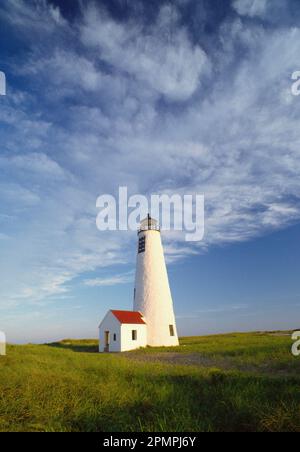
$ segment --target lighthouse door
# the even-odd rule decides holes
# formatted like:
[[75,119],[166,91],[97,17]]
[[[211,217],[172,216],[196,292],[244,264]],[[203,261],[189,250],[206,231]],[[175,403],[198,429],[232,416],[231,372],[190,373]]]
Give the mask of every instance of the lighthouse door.
[[105,345],[104,350],[105,352],[109,352],[110,335],[110,332],[109,331],[105,331]]

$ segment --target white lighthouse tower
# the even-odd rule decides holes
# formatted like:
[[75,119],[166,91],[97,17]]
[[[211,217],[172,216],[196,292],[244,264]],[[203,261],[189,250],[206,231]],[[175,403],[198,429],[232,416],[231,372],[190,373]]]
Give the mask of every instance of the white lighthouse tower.
[[138,240],[137,259],[133,311],[115,310],[109,310],[99,325],[99,352],[122,352],[148,346],[174,346],[179,345],[172,300],[161,240],[160,230],[156,221],[149,216],[142,221],[138,234]]
[[142,221],[138,234],[138,242],[136,272],[134,295],[134,310],[142,313],[147,325],[147,344],[151,346],[175,346],[179,344],[173,307],[173,304],[163,250],[160,231],[157,222],[148,215],[146,219]]

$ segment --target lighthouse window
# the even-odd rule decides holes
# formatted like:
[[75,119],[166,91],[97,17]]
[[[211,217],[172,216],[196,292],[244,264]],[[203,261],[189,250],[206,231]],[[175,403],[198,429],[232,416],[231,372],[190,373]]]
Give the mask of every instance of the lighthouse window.
[[145,237],[141,237],[139,240],[138,253],[146,252],[145,251]]
[[113,335],[113,340],[116,341],[116,334]]
[[132,330],[132,339],[133,341],[137,340],[137,330]]
[[175,335],[174,330],[174,326],[173,325],[169,325],[170,336],[174,336]]

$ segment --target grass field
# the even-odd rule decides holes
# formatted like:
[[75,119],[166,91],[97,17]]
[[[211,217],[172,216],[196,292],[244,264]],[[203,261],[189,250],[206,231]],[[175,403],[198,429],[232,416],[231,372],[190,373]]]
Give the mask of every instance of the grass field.
[[124,354],[97,354],[97,341],[68,341],[47,345],[8,346],[8,355],[0,358],[0,431],[11,431],[176,431],[300,431],[300,358],[294,358],[291,354],[291,336],[286,333],[251,333],[182,338],[178,348],[149,348]]

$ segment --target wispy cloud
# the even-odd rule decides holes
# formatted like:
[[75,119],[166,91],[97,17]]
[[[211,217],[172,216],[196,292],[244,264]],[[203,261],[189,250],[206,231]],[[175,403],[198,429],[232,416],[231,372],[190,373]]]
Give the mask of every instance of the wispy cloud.
[[[206,198],[205,240],[192,248],[184,242],[184,233],[166,237],[168,260],[173,261],[200,252],[212,245],[244,241],[286,226],[300,219],[300,132],[299,128],[300,102],[290,94],[290,74],[299,67],[300,29],[285,22],[280,28],[264,27],[262,20],[268,12],[269,2],[234,1],[233,8],[211,37],[193,33],[177,6],[163,5],[155,18],[147,23],[138,15],[120,21],[90,1],[82,6],[81,13],[70,22],[63,18],[61,12],[45,1],[34,2],[14,1],[0,3],[0,19],[6,23],[15,39],[21,36],[26,50],[21,60],[9,62],[16,72],[17,81],[13,87],[9,76],[9,92],[0,110],[1,130],[1,237],[12,236],[13,240],[1,240],[1,300],[7,300],[8,295],[25,302],[37,301],[72,290],[72,279],[117,263],[132,262],[133,235],[125,233],[100,233],[95,226],[97,195],[104,193],[115,193],[119,185],[127,185],[131,193],[150,194],[154,192],[204,193]],[[126,282],[126,276],[118,275],[94,279],[87,284],[101,286]],[[205,18],[200,18],[199,30],[203,29]],[[173,13],[171,34],[168,20]]]
[[247,15],[251,17],[264,17],[267,11],[267,9],[271,2],[268,0],[234,0],[233,5],[237,12],[242,15]]
[[222,306],[209,307],[205,309],[198,310],[192,313],[188,314],[184,314],[176,316],[177,319],[194,319],[201,318],[201,316],[208,314],[213,314],[213,315],[230,313],[241,312],[248,309],[248,305],[244,304],[239,304],[241,305],[235,304],[236,305],[227,304]]
[[1,9],[1,17],[14,26],[23,30],[29,31],[37,30],[42,33],[50,32],[59,26],[64,24],[65,22],[58,7],[55,7],[46,0],[37,0],[34,2],[26,2],[22,0],[11,0],[3,2]]
[[[88,7],[85,13],[81,34],[82,40],[85,45],[94,47],[98,50],[100,59],[107,62],[117,69],[134,77],[138,80],[145,83],[153,90],[173,100],[186,100],[198,89],[201,76],[209,72],[209,61],[207,55],[199,45],[193,45],[189,39],[186,31],[179,23],[178,12],[169,5],[163,5],[160,10],[156,22],[144,32],[142,24],[133,22],[123,25],[111,19],[103,10],[98,10],[94,5]],[[171,37],[167,33],[171,14],[176,33]]]
[[46,155],[40,152],[38,153],[28,153],[24,155],[19,155],[3,157],[0,157],[0,169],[10,169],[14,171],[27,172],[27,176],[30,172],[31,174],[36,173],[40,177],[44,176],[48,176],[57,179],[61,179],[66,177],[66,171],[61,168],[58,164]]
[[134,275],[133,272],[129,272],[123,274],[115,275],[111,277],[106,277],[90,279],[83,281],[86,286],[94,287],[113,286],[117,285],[122,284],[132,283],[134,279]]

